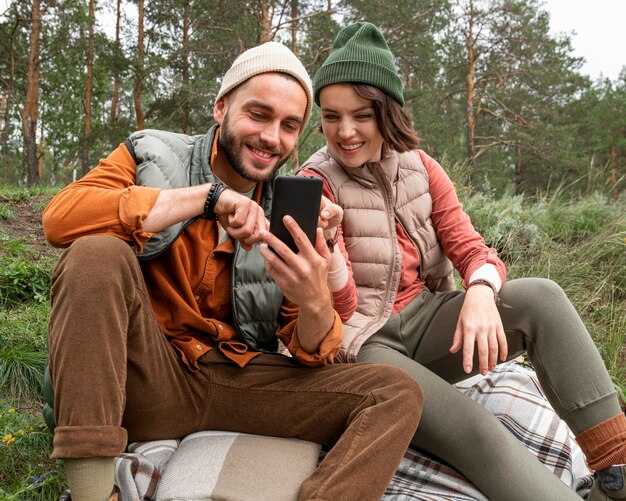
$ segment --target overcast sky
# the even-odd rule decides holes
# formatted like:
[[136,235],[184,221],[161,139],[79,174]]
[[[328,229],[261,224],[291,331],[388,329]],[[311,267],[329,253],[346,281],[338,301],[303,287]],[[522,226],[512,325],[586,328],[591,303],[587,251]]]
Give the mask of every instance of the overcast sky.
[[572,43],[575,55],[584,57],[586,61],[581,71],[595,79],[602,74],[612,80],[616,79],[622,67],[626,66],[626,30],[624,25],[626,21],[626,0],[544,0],[546,9],[550,14],[550,23],[553,33],[561,32],[572,33]]

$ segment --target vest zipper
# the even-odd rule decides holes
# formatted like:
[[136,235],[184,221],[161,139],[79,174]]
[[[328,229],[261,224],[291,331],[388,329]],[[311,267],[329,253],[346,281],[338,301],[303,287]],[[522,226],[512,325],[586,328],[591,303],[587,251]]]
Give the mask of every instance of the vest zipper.
[[[423,267],[423,254],[419,244],[416,240],[415,241],[407,230],[401,219],[398,217],[396,220],[403,230],[405,234],[414,245],[417,251],[419,256],[418,273],[418,278],[425,283],[422,272],[423,270],[422,265]],[[395,211],[394,214],[395,216]]]
[[231,301],[231,308],[233,321],[233,325],[237,333],[242,340],[247,344],[248,344],[245,338],[239,328],[237,317],[237,307],[235,299],[235,272],[237,260],[237,257],[240,251],[240,247],[237,241],[233,238],[234,251],[232,260],[231,275],[231,285],[230,289]]
[[[387,179],[379,174],[377,170],[372,170],[372,173],[379,183],[381,187],[381,191],[387,214],[390,214],[393,220],[390,224],[392,242],[391,249],[391,264],[387,278],[387,283],[391,284],[391,280],[393,276],[396,263],[396,247],[394,243],[397,238],[395,226],[395,211],[393,207],[392,192],[391,185],[387,183]],[[387,287],[382,307],[378,312],[378,319],[382,318],[383,314],[392,292],[391,287]]]

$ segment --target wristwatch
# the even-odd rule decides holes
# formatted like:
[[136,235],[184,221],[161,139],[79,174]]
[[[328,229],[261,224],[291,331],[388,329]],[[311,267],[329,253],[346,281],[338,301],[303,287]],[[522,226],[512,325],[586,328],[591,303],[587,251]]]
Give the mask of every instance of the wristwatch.
[[326,239],[326,244],[330,252],[330,253],[334,253],[334,248],[338,241],[339,231],[337,228],[334,235],[332,238]]

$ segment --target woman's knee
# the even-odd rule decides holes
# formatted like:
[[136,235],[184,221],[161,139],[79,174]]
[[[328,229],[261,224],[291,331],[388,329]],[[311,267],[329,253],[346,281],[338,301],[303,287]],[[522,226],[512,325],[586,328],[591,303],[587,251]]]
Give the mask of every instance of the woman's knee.
[[501,300],[506,306],[524,308],[529,315],[533,308],[551,308],[557,303],[561,301],[569,301],[562,288],[557,283],[552,280],[543,278],[522,278],[506,282],[502,287],[500,293]]

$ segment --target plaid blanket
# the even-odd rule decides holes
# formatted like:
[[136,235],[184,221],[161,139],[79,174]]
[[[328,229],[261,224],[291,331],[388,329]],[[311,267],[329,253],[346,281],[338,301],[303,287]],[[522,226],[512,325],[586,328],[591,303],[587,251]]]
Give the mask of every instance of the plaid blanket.
[[[551,471],[583,497],[588,492],[592,481],[582,453],[569,429],[558,417],[550,406],[541,390],[534,372],[514,362],[499,366],[486,377],[476,376],[456,385],[458,389],[488,409]],[[458,472],[421,452],[409,448],[381,501],[445,500],[456,501],[488,501],[486,497]],[[159,479],[168,461],[176,451],[179,441],[168,440],[129,445],[128,452],[116,458],[116,482],[120,490],[122,500],[154,500]]]
[[[587,495],[592,483],[592,478],[586,465],[584,456],[567,425],[558,417],[545,398],[534,372],[517,363],[513,362],[500,365],[486,377],[476,376],[457,384],[458,389],[489,410],[551,471],[566,484],[583,496]],[[488,501],[488,499],[457,471],[422,452],[409,449],[397,470],[382,500],[386,501],[433,500],[468,501]]]

